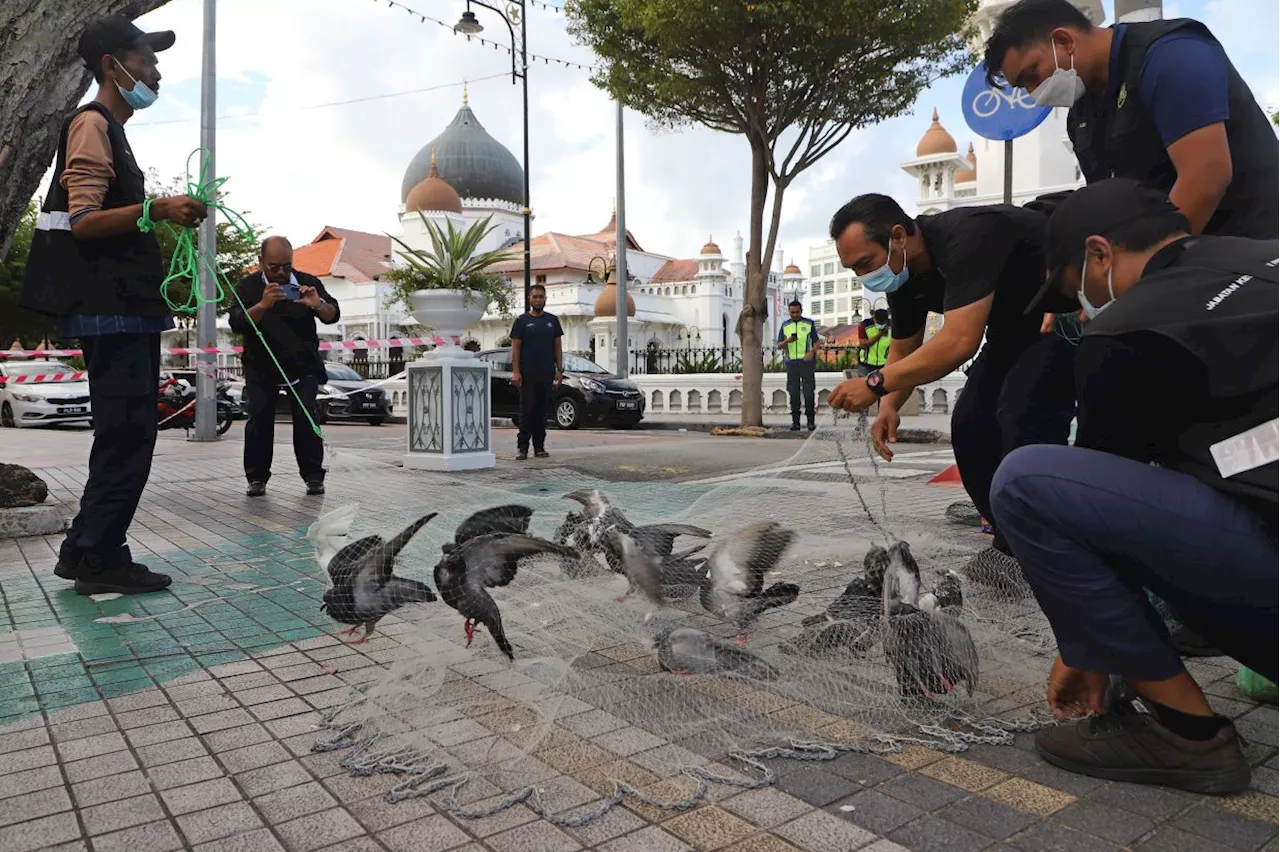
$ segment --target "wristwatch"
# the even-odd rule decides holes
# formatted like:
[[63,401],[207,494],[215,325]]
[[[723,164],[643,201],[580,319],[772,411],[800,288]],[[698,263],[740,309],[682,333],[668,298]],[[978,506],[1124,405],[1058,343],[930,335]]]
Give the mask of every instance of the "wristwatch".
[[877,398],[883,398],[888,392],[884,387],[884,377],[879,369],[871,371],[866,377],[865,382],[868,387]]

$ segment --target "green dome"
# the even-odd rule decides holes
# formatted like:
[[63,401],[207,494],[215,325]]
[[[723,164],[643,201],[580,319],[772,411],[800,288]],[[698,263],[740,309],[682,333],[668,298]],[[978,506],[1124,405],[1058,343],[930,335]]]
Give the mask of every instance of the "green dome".
[[428,176],[433,148],[438,174],[464,199],[498,199],[518,204],[523,204],[524,171],[508,149],[488,134],[469,107],[464,104],[444,131],[416,153],[406,170],[402,181],[401,200],[406,201],[411,190]]

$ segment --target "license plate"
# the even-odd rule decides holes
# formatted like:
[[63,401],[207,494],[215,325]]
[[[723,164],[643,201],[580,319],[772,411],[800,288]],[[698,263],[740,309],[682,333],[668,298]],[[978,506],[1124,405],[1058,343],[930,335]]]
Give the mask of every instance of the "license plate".
[[366,402],[361,404],[361,408],[364,410],[376,410],[378,406],[376,402]]
[[83,414],[87,412],[87,408],[83,406],[66,406],[62,407],[57,407],[57,414]]
[[620,410],[636,410],[638,406],[638,401],[632,400],[619,400],[616,407]]

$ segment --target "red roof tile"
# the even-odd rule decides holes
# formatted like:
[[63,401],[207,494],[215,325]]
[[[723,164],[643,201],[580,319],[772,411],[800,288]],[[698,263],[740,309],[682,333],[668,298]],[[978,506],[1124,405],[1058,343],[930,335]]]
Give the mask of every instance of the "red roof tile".
[[663,264],[650,280],[649,284],[659,284],[671,282],[686,282],[696,279],[699,267],[697,259],[672,259]]

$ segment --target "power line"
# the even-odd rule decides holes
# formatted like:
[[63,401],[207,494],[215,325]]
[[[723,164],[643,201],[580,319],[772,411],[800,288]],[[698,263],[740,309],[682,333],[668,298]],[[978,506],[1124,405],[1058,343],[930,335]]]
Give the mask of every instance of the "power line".
[[[456,33],[454,25],[429,15],[426,15],[395,0],[374,0],[374,2],[385,2],[389,8],[398,8],[419,19],[419,22],[424,24],[430,22],[447,29],[455,35],[461,35],[469,41],[475,40],[486,46],[491,46],[508,54],[513,54],[513,48],[492,40],[473,35]],[[531,61],[540,60],[547,64],[555,64],[566,67],[589,71],[593,70],[591,66],[580,63],[529,53],[528,57]],[[536,0],[523,0],[526,4],[557,12],[563,12],[565,7]]]
[[[509,77],[507,72],[471,79],[410,90],[373,95],[282,110],[281,113],[298,112],[353,104],[398,97],[464,86],[471,83]],[[131,122],[129,128],[193,122],[200,119],[196,117],[145,122]],[[232,113],[218,116],[217,120],[245,118],[263,115],[261,111]]]

